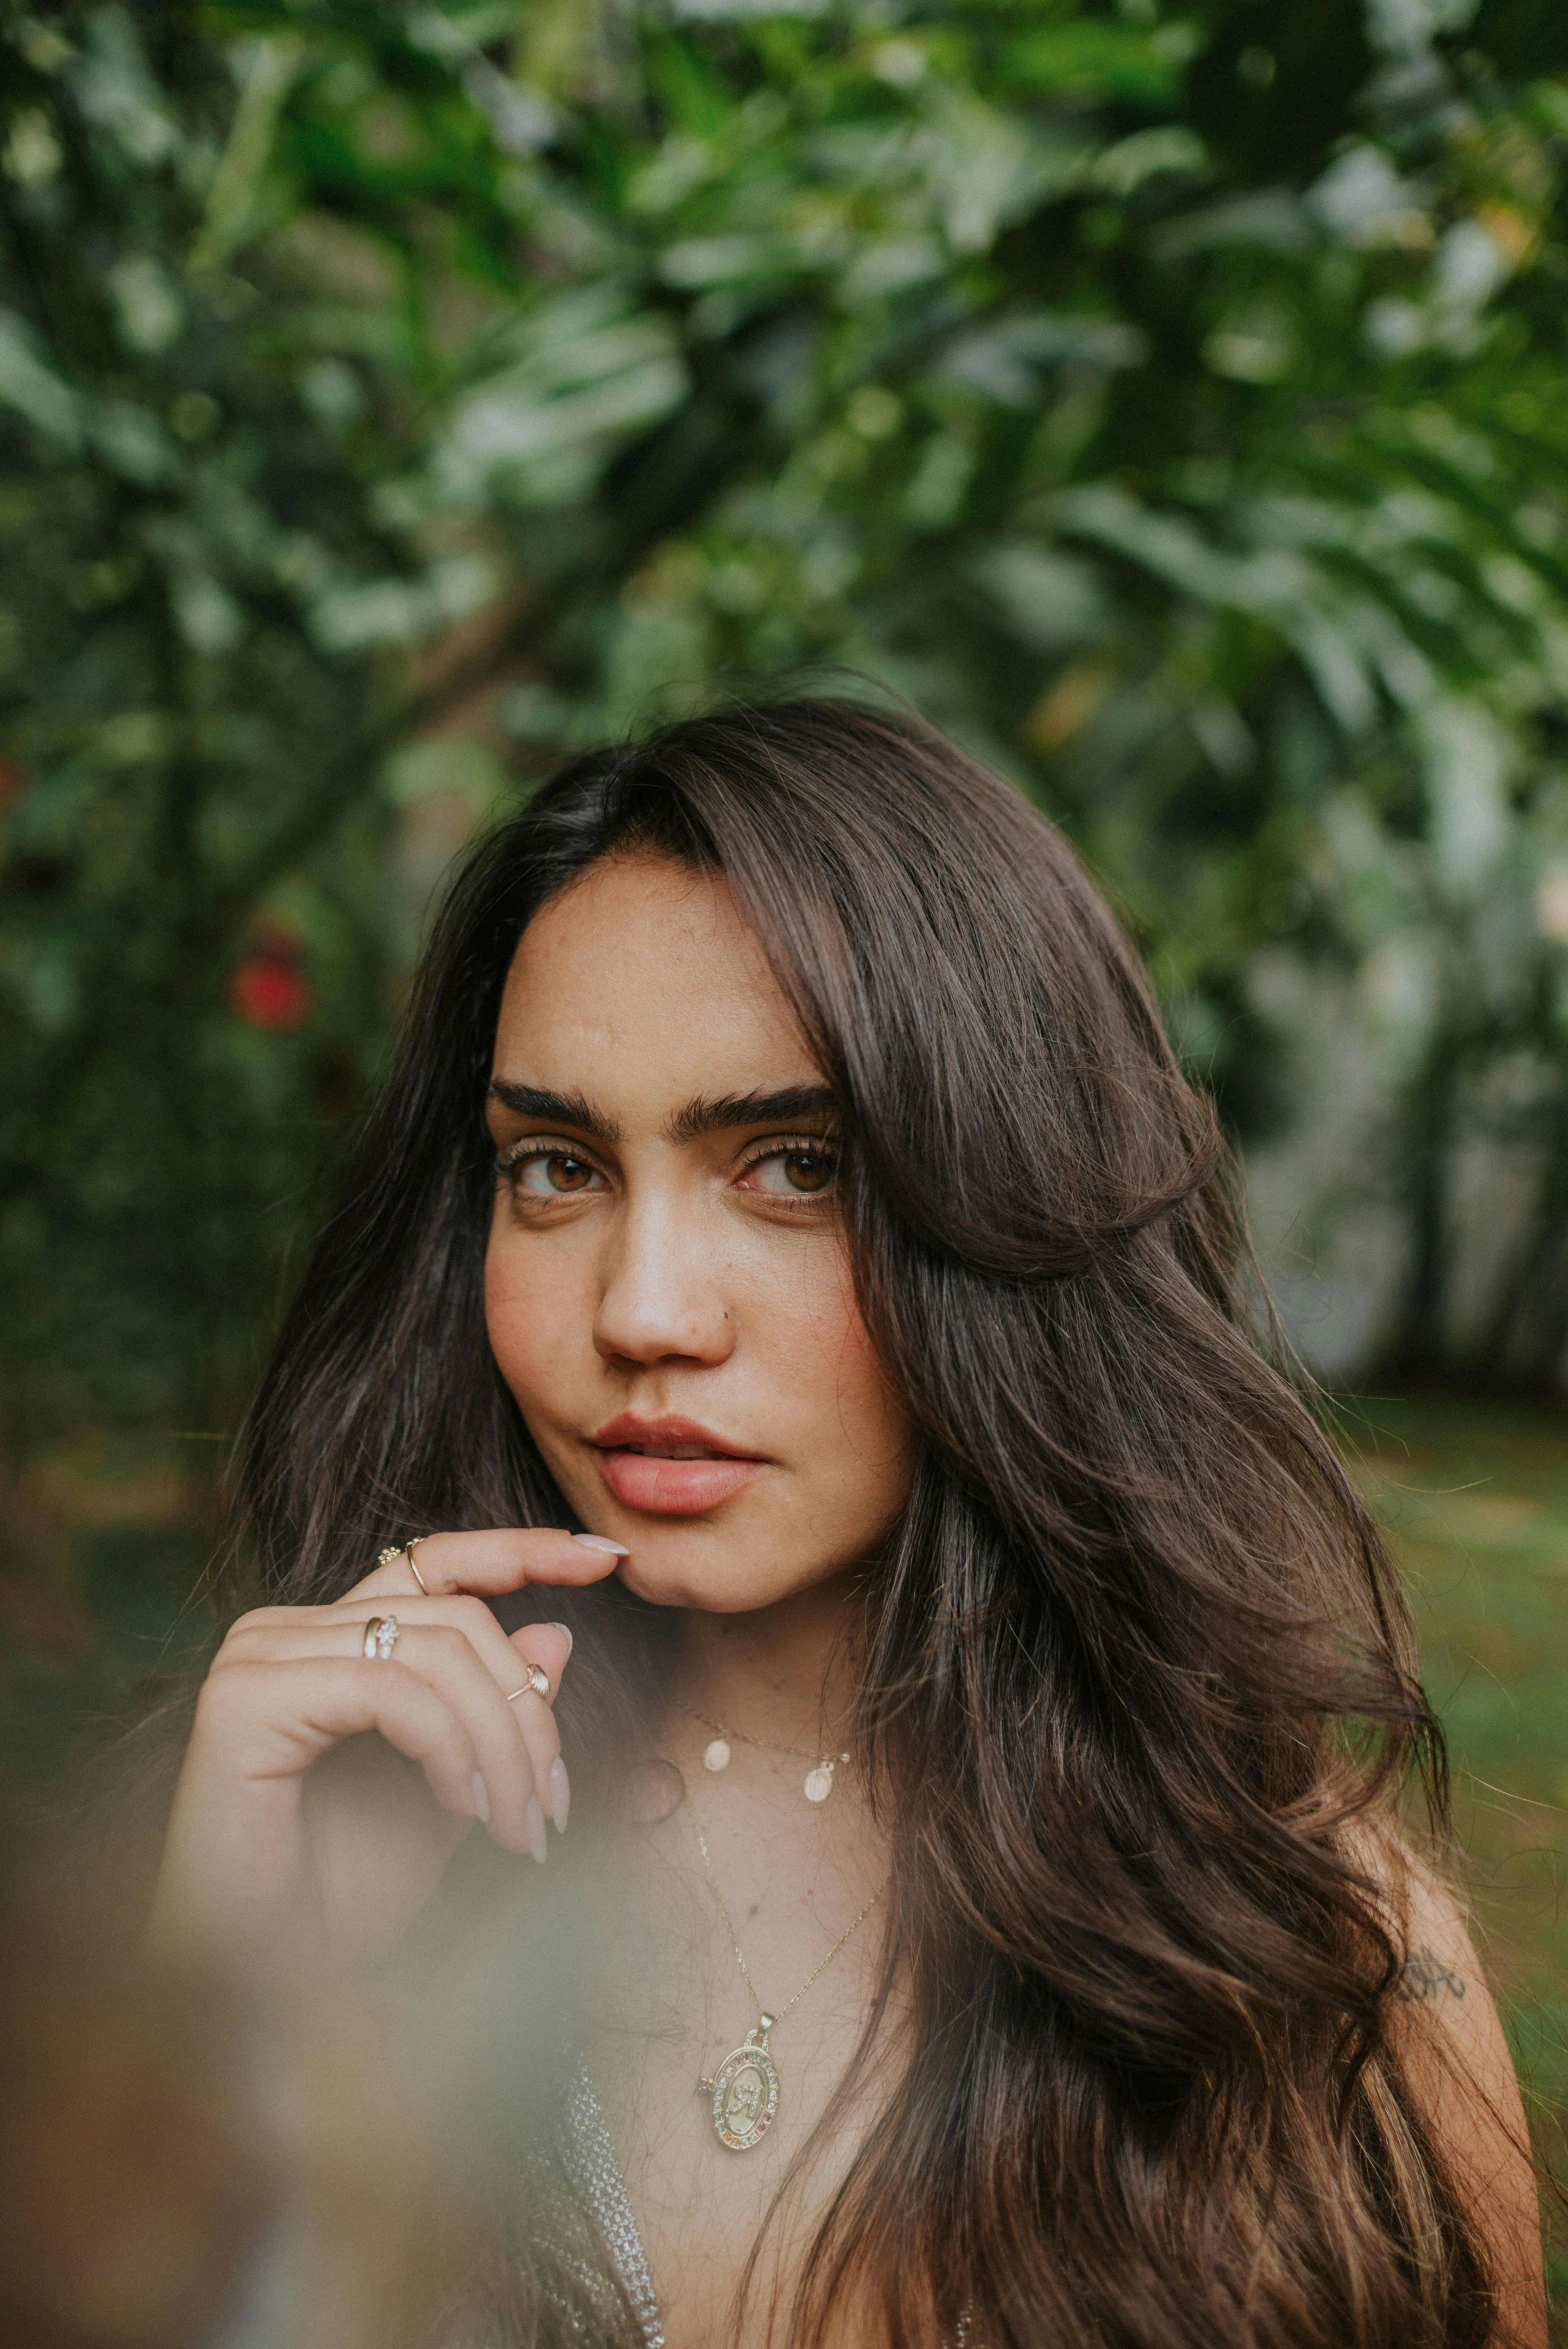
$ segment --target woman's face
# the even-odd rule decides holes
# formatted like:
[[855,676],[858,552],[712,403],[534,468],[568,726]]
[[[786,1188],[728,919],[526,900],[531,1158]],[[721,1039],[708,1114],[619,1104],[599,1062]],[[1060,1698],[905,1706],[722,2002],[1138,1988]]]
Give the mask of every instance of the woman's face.
[[855,1302],[836,1198],[835,1109],[756,939],[723,880],[650,854],[607,859],[543,908],[524,932],[509,974],[498,1023],[488,1120],[502,1162],[486,1260],[486,1319],[495,1356],[549,1467],[585,1527],[625,1544],[624,1581],[656,1603],[730,1612],[762,1608],[868,1557],[899,1511],[912,1477],[912,1431],[878,1364]]

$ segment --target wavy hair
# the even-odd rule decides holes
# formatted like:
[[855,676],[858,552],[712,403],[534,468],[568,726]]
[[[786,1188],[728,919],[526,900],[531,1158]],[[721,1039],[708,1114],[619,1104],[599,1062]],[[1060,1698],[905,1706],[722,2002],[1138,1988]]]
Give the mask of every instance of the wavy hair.
[[[1388,2020],[1403,1954],[1366,1843],[1413,1779],[1445,1823],[1442,1736],[1420,1690],[1409,1623],[1381,1541],[1316,1418],[1259,1343],[1260,1309],[1212,1111],[1176,1066],[1139,962],[1063,837],[1022,799],[921,723],[835,700],[734,707],[580,759],[472,851],[435,926],[392,1077],[286,1324],[252,1422],[245,1503],[273,1595],[296,1602],[338,1596],[382,1542],[421,1528],[570,1521],[486,1344],[480,1276],[495,1172],[482,1118],[499,997],[521,931],[540,906],[602,856],[648,850],[726,875],[843,1109],[846,1238],[866,1324],[919,1432],[910,1501],[864,1589],[856,1742],[894,1842],[886,1973],[913,1993],[909,2058],[819,2225],[788,2328],[817,2341],[852,2298],[899,2344],[982,2343],[989,2349],[1481,2349],[1494,2313],[1481,2246],[1393,2053]],[[560,1714],[574,1773],[602,1803],[657,1716],[664,1653],[657,1614],[614,1586],[548,1596],[577,1635]],[[524,2292],[534,2339],[553,2338],[550,2294]]]

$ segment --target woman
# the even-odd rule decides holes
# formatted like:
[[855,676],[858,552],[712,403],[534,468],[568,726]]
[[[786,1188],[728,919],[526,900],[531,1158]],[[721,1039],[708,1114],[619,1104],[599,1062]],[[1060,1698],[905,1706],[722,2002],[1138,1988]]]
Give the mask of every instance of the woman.
[[158,1902],[164,1929],[362,1966],[469,1885],[477,1822],[501,1866],[526,1872],[513,1985],[552,2061],[532,2078],[507,2338],[932,2344],[1535,2344],[1545,2341],[1533,2192],[1516,2085],[1464,1927],[1395,1820],[1413,1776],[1441,1819],[1441,1748],[1380,1540],[1311,1416],[1262,1356],[1209,1112],[1180,1078],[1135,960],[1059,835],[949,744],[914,724],[825,701],[708,716],[574,765],[469,860],[436,931],[388,1092],[291,1315],[254,1418],[247,1504],[275,1603],[237,1622],[206,1681],[178,1790]]

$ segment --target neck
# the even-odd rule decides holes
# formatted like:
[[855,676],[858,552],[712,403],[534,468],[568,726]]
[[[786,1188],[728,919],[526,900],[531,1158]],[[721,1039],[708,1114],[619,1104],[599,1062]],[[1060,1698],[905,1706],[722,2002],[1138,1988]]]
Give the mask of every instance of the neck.
[[838,1576],[755,1612],[727,1614],[690,1610],[685,1615],[674,1692],[677,1703],[708,1719],[756,1738],[814,1751],[841,1745],[853,1704],[856,1676],[853,1591],[848,1576]]

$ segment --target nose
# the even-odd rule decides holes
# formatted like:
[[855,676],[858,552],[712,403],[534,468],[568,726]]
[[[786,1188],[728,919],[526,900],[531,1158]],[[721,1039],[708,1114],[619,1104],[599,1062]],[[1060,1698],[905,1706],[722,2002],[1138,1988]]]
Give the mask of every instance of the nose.
[[602,1287],[594,1322],[594,1343],[602,1359],[645,1366],[671,1358],[710,1366],[727,1358],[735,1343],[731,1318],[722,1293],[719,1263],[699,1216],[682,1212],[679,1201],[667,1195],[628,1200],[608,1237]]

